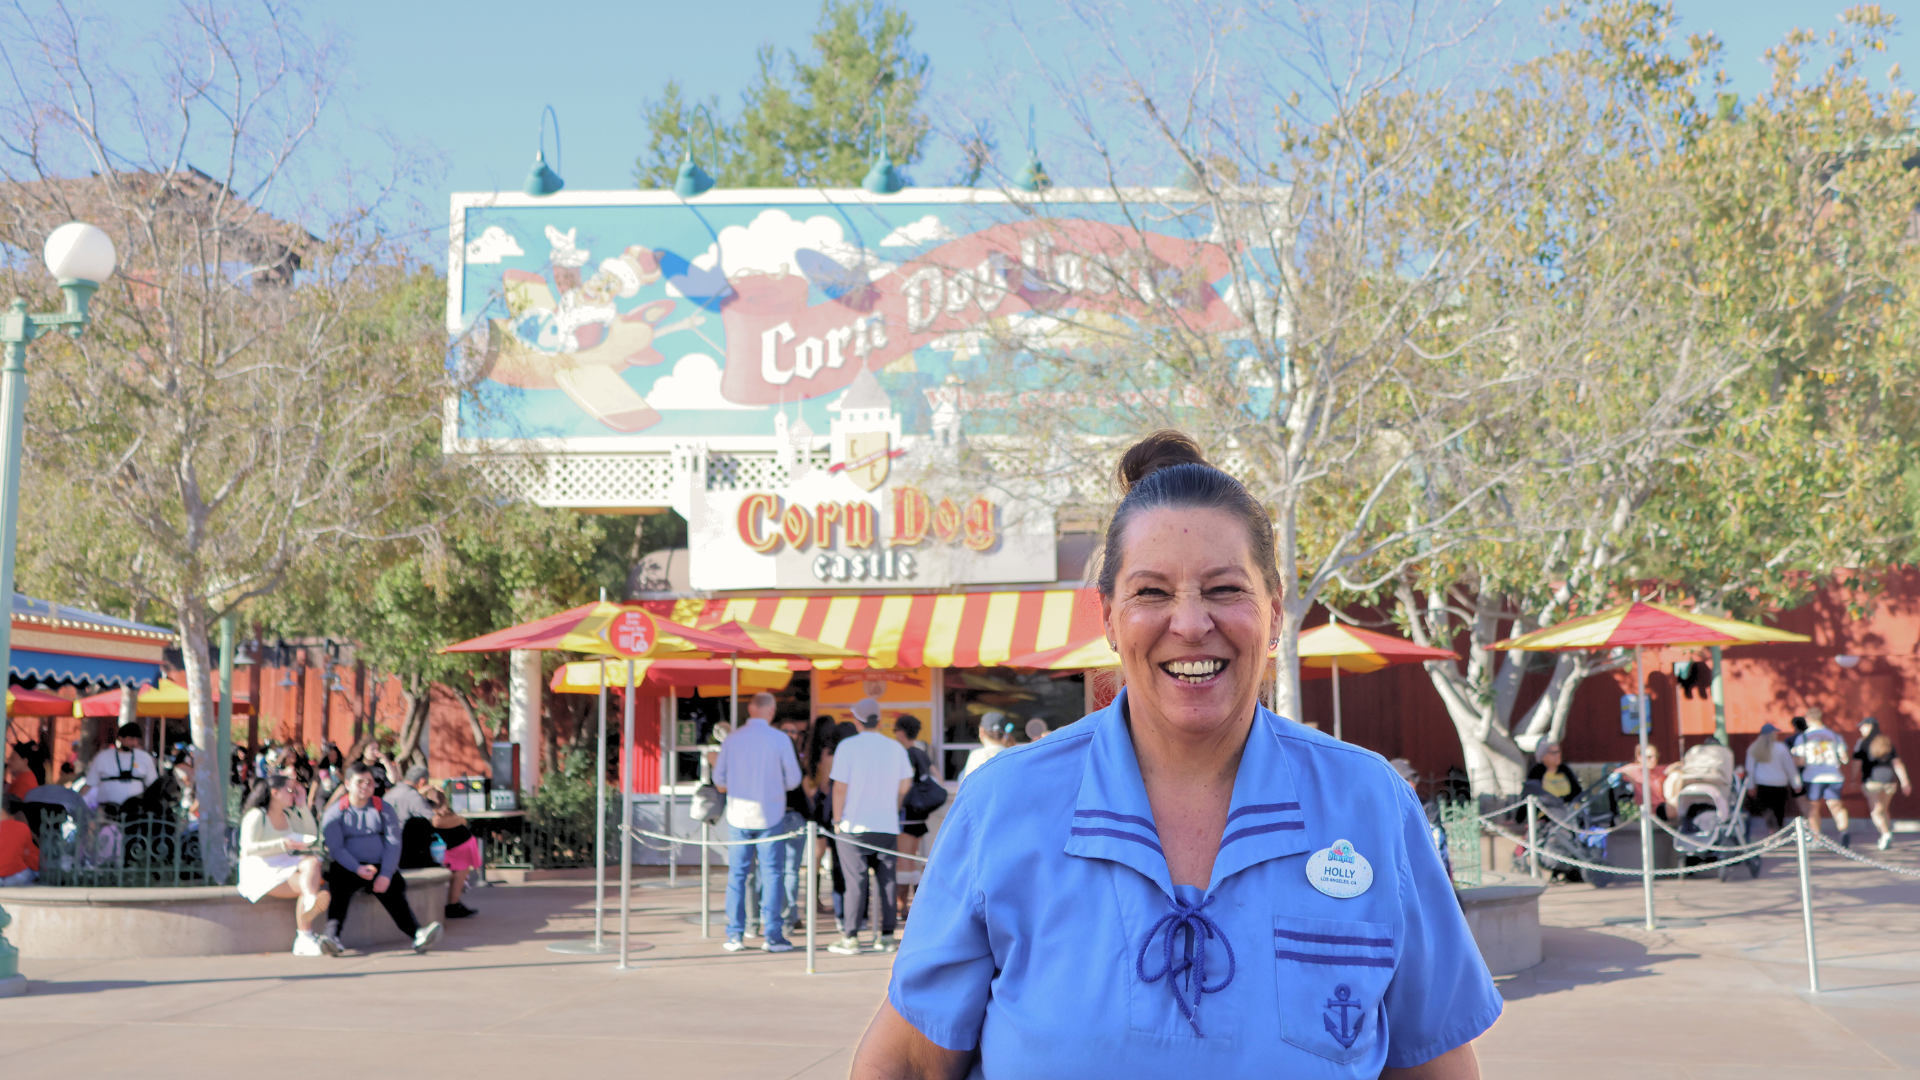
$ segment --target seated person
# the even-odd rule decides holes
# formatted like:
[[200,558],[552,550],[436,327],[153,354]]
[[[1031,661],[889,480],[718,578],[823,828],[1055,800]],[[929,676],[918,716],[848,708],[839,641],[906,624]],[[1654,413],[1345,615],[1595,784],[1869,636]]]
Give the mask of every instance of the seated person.
[[21,818],[22,802],[11,796],[4,796],[0,801],[0,887],[28,886],[37,879],[40,862],[40,852],[29,827]]
[[381,798],[394,809],[401,822],[401,853],[399,868],[403,870],[424,868],[436,865],[431,854],[431,845],[434,834],[432,823],[433,811],[423,797],[423,791],[430,786],[428,771],[425,765],[417,765],[408,770],[402,783],[391,788]]
[[1633,785],[1635,806],[1641,805],[1643,801],[1650,802],[1656,816],[1665,821],[1670,819],[1665,793],[1667,768],[1659,764],[1659,752],[1656,746],[1649,744],[1641,749],[1641,762],[1622,766],[1614,770],[1609,777],[1617,776]]
[[423,797],[433,812],[431,826],[445,846],[443,865],[450,871],[449,894],[444,910],[447,918],[465,918],[477,913],[461,902],[470,872],[481,867],[481,855],[477,841],[465,818],[451,811],[445,792],[438,788],[427,788]]
[[319,838],[319,828],[300,804],[298,784],[286,776],[272,776],[254,787],[246,799],[239,837],[239,891],[252,903],[266,897],[295,898],[296,937],[291,951],[298,956],[338,955],[342,950],[337,940],[315,934],[312,926],[320,910],[331,900],[323,883],[319,858],[311,853]]
[[152,796],[159,794],[160,771],[152,755],[143,748],[141,730],[137,724],[127,723],[118,727],[115,744],[97,753],[86,770],[88,802],[95,807],[104,807],[123,816],[145,816],[136,812],[141,810],[157,817],[159,808],[148,808],[146,804]]
[[1529,770],[1526,778],[1530,781],[1538,781],[1546,793],[1568,803],[1578,798],[1582,790],[1579,781],[1564,763],[1560,746],[1556,743],[1546,742],[1538,746],[1535,753],[1536,762]]
[[321,826],[331,861],[325,872],[330,896],[326,937],[337,940],[354,894],[364,888],[373,893],[401,931],[412,938],[414,952],[424,954],[443,933],[439,921],[421,928],[408,905],[405,893],[405,882],[398,869],[400,850],[400,822],[394,810],[375,796],[372,769],[357,760],[347,766],[343,797],[327,809]]

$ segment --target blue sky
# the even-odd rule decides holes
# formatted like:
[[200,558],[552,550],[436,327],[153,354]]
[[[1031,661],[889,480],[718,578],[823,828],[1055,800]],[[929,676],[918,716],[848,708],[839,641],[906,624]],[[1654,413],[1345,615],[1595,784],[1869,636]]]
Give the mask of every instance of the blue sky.
[[[717,94],[729,106],[755,73],[757,47],[802,48],[819,12],[812,0],[735,0],[731,3],[587,0],[545,6],[495,0],[330,0],[306,6],[308,22],[316,31],[330,25],[351,39],[343,68],[340,107],[322,136],[327,157],[343,160],[381,160],[388,137],[434,156],[439,166],[409,188],[430,221],[444,222],[448,191],[518,189],[531,162],[541,107],[551,103],[560,118],[565,149],[558,164],[571,189],[628,188],[633,159],[644,143],[639,106],[672,77],[698,96]],[[1068,123],[1058,104],[1020,74],[1029,65],[1007,12],[1032,24],[1039,47],[1059,56],[1075,47],[1048,0],[1010,5],[1003,0],[910,0],[904,5],[919,23],[915,41],[930,56],[936,93],[998,110],[1006,169],[1018,168],[1020,135],[1005,118],[1037,106],[1042,150],[1060,183],[1095,179],[1062,174],[1060,154],[1046,152],[1050,129],[1065,137]],[[1825,30],[1845,4],[1837,0],[1680,0],[1683,29],[1715,31],[1726,42],[1728,63],[1744,95],[1765,87],[1761,52],[1795,25]],[[137,23],[151,22],[162,6],[150,0],[107,0],[82,7]],[[1908,30],[1881,65],[1899,61],[1910,74],[1920,67],[1920,30]],[[1530,23],[1546,4],[1521,0],[1507,9],[1515,23]],[[1910,22],[1920,22],[1920,0],[1889,0],[1883,5]],[[937,182],[945,171],[938,156],[920,169],[920,182]]]

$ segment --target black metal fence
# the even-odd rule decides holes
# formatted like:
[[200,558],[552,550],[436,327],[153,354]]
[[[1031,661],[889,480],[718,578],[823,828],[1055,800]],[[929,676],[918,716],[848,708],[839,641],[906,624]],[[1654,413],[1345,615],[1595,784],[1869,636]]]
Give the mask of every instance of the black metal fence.
[[[481,841],[485,867],[506,869],[565,869],[588,868],[594,866],[594,845],[595,822],[590,803],[584,813],[550,819],[532,812],[523,817],[472,820],[470,824]],[[604,855],[606,865],[617,866],[619,857],[618,828],[621,807],[616,794],[610,793],[607,816],[608,841]]]
[[[37,829],[40,857],[39,885],[62,887],[116,888],[229,885],[236,881],[232,858],[222,881],[208,878],[199,823],[165,815],[124,819],[99,815],[78,823],[62,815],[54,815]],[[230,826],[225,833],[230,838],[235,834]]]

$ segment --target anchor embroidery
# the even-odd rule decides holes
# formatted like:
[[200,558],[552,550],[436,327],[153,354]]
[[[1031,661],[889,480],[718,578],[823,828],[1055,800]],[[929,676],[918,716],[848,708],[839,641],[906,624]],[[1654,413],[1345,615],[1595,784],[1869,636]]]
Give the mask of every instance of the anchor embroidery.
[[[1335,996],[1327,1001],[1328,1014],[1322,1016],[1327,1030],[1344,1049],[1350,1049],[1360,1035],[1364,1022],[1364,1004],[1352,999],[1352,992],[1346,984],[1338,984],[1334,992]],[[1348,1026],[1350,1009],[1355,1011],[1350,1032]],[[1331,1012],[1338,1009],[1338,1024]]]

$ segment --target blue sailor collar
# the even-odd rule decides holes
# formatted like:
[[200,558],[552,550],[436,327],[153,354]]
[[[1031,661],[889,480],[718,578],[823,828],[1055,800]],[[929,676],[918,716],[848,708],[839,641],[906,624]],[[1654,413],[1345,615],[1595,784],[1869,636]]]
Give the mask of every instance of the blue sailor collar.
[[[1111,704],[1093,717],[1094,729],[1065,850],[1070,855],[1111,861],[1127,866],[1155,883],[1171,902],[1176,898],[1126,721],[1126,689]],[[1260,862],[1307,852],[1306,825],[1294,781],[1282,750],[1278,729],[1283,720],[1258,705],[1236,777],[1226,826],[1207,892],[1211,896],[1228,877]]]

